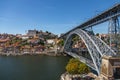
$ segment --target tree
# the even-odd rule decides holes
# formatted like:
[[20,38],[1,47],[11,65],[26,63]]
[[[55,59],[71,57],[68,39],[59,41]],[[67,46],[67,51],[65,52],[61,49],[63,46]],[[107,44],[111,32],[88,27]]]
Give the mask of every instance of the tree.
[[74,35],[76,36],[73,36],[72,41],[76,41],[74,42],[79,41],[79,39],[80,39],[78,35]]
[[66,66],[66,69],[68,73],[73,74],[84,74],[90,72],[90,71],[89,67],[85,64],[79,61],[79,59],[75,59],[73,57],[72,60],[71,58]]
[[99,36],[99,33],[96,33],[96,36]]
[[78,73],[78,69],[79,65],[78,63],[71,63],[67,65],[66,68],[67,72],[71,74],[77,74]]
[[49,33],[47,30],[46,33]]
[[61,38],[57,44],[59,46],[64,46],[64,40],[62,39]]
[[68,64],[75,63],[79,63],[80,65],[81,61],[80,63],[79,59],[71,58],[68,63]]
[[78,69],[78,73],[81,74],[89,73],[90,71],[89,67],[87,66],[85,66],[87,65],[83,63],[81,64],[80,64]]
[[43,40],[41,40],[37,43],[40,45],[44,46],[45,45]]

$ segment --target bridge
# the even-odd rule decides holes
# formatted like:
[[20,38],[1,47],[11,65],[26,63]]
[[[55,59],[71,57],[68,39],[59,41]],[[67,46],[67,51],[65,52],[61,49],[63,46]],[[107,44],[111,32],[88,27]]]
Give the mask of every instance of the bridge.
[[[108,56],[115,56],[119,53],[116,50],[111,47],[112,43],[115,42],[116,46],[117,45],[117,41],[113,41],[114,40],[118,38],[115,36],[118,36],[120,32],[119,20],[120,12],[120,4],[118,4],[113,7],[105,11],[91,19],[78,26],[67,32],[60,37],[61,38],[65,39],[64,47],[63,51],[69,55],[73,56],[72,57],[80,59],[80,61],[86,64],[93,69],[98,73],[98,75],[100,74],[101,64],[102,57],[105,55]],[[102,23],[107,21],[109,21],[108,30],[109,35],[110,39],[110,45],[109,45],[106,43],[100,38],[96,36],[95,35],[92,29],[95,25],[101,24]],[[89,59],[87,56],[87,58],[83,56],[81,56],[81,53],[73,51],[72,47],[72,43],[73,43],[72,39],[75,35],[79,36],[82,40],[86,46],[87,50],[88,50],[88,54],[91,56],[88,56],[92,58]]]

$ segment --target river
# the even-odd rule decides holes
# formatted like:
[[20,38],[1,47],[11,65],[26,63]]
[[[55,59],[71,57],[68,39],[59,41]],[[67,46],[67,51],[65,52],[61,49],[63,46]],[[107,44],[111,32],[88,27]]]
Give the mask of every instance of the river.
[[65,72],[65,67],[69,59],[69,57],[60,56],[58,57],[46,56],[40,55],[34,56],[30,56],[26,55],[28,56],[0,56],[0,80],[58,80],[60,79],[60,75]]

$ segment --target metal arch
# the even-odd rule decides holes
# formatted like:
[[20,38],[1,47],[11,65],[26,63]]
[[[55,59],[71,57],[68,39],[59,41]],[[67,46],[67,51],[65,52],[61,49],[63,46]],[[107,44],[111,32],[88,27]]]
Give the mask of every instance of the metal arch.
[[99,49],[97,47],[94,42],[90,37],[90,36],[86,34],[83,30],[79,29],[77,30],[76,30],[70,33],[68,36],[64,45],[64,51],[67,50],[71,51],[70,50],[70,47],[69,49],[71,42],[71,38],[73,37],[70,37],[74,34],[75,34],[79,35],[84,42],[86,46],[87,47],[89,52],[94,64],[96,69],[95,69],[99,75],[100,71],[100,67],[101,61],[100,63],[101,55]]
[[112,54],[110,55],[115,55],[117,54],[113,51],[115,50],[113,50],[102,40],[98,37],[90,35],[92,39],[93,39],[95,43],[99,48],[102,54],[102,56],[105,55],[109,55],[110,52]]
[[89,38],[95,46],[102,57],[102,54],[100,50],[90,35],[89,35],[84,31],[80,29],[88,38],[89,36]]

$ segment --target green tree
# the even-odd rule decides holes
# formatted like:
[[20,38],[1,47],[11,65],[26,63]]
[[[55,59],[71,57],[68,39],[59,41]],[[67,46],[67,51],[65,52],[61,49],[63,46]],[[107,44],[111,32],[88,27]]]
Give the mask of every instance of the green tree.
[[96,36],[99,36],[99,33],[96,33]]
[[38,43],[39,45],[43,45],[44,47],[44,44],[45,46],[44,41],[40,40]]
[[46,33],[49,33],[47,30]]
[[74,58],[70,59],[66,67],[67,72],[71,74],[78,74],[78,72],[79,66],[81,62],[80,63],[79,59],[75,59]]
[[78,69],[78,73],[81,74],[89,73],[90,71],[89,67],[85,64],[83,63],[81,64],[80,64]]
[[72,41],[77,42],[75,41],[79,41],[79,39],[80,39],[78,35],[74,35],[76,36],[73,36]]
[[56,44],[59,46],[64,46],[64,40],[62,39]]
[[79,59],[75,59],[73,57],[72,60],[71,58],[66,66],[66,69],[68,73],[73,74],[84,74],[90,72],[90,71],[89,67],[85,64],[79,61]]
[[77,74],[78,73],[78,69],[79,65],[78,63],[71,63],[67,65],[66,68],[67,72],[71,74]]
[[75,63],[79,63],[80,65],[81,61],[80,63],[79,59],[71,58],[68,63],[68,64]]

